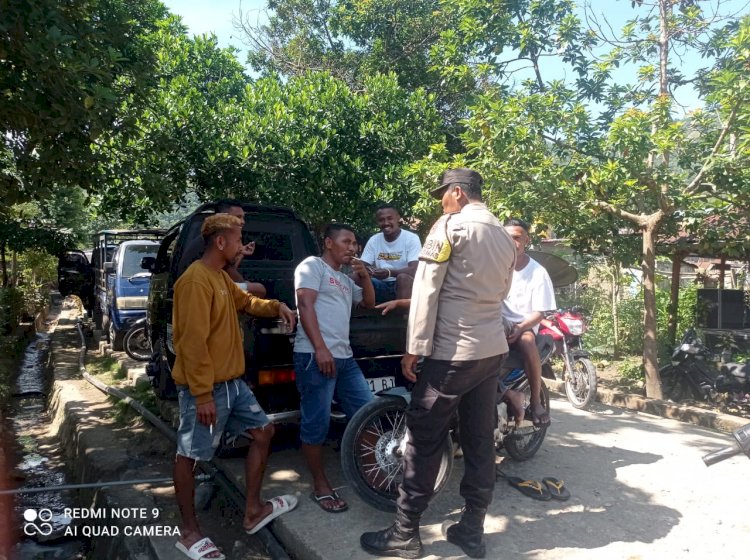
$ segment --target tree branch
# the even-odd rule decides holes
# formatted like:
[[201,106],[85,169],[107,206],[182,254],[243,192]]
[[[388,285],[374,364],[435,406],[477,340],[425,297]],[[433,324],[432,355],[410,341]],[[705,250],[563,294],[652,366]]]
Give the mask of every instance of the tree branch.
[[684,190],[684,194],[688,196],[695,194],[700,188],[704,175],[714,166],[716,154],[718,154],[727,135],[736,118],[737,112],[737,104],[732,109],[728,118],[721,130],[716,142],[710,154],[704,162],[700,170]]
[[600,208],[609,213],[618,217],[625,219],[634,223],[641,227],[645,226],[648,220],[646,216],[631,213],[616,207],[606,202],[597,200],[592,204],[596,207]]
[[541,137],[545,140],[551,142],[560,148],[578,153],[587,157],[598,159],[602,156],[593,154],[583,150],[575,145],[568,144],[560,140],[543,133],[542,132]]

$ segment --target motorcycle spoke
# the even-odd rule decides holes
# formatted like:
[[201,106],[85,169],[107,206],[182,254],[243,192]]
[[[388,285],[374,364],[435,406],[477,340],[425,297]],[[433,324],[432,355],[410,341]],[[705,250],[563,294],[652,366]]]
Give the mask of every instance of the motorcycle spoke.
[[392,487],[396,477],[398,476],[401,471],[400,465],[397,466],[381,470],[383,471],[384,477],[383,483],[379,485],[382,488],[384,488],[389,491]]
[[395,422],[391,420],[391,425],[393,426],[392,430],[394,434],[394,436],[401,433],[401,427],[405,422],[406,413],[397,412],[393,414],[396,416]]
[[373,425],[364,430],[362,434],[370,434],[378,438],[382,437],[386,432],[382,429],[382,425],[380,424],[380,420],[378,420],[378,426]]
[[375,474],[379,473],[382,469],[380,465],[376,462],[374,463],[370,463],[362,464],[362,469],[364,473],[369,475],[371,474]]
[[401,411],[391,411],[379,416],[371,418],[357,439],[357,446],[359,450],[359,470],[362,476],[367,480],[370,487],[379,492],[392,496],[402,475],[402,468],[401,464],[392,453],[395,447],[404,436],[405,428],[405,414]]
[[362,442],[361,441],[359,447],[364,451],[375,453],[376,449],[376,445],[374,444],[369,444]]

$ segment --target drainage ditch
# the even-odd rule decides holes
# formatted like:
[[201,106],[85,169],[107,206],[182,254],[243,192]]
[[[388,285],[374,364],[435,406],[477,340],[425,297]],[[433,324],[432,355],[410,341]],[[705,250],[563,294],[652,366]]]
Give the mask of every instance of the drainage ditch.
[[37,491],[42,488],[61,486],[68,482],[64,463],[57,442],[45,431],[50,422],[47,412],[47,396],[52,385],[52,372],[50,361],[50,336],[46,333],[37,333],[26,348],[18,371],[13,394],[6,411],[6,426],[14,438],[15,466],[11,475],[17,482],[18,491],[15,495],[11,525],[19,528],[20,538],[13,554],[18,558],[60,558],[68,559],[83,558],[88,548],[88,539],[65,535],[69,519],[51,512],[62,512],[67,508],[77,507],[75,492],[71,490]]

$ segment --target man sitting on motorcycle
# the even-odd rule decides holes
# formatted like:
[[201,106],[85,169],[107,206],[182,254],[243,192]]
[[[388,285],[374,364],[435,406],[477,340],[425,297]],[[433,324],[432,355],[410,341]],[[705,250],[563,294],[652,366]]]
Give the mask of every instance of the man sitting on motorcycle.
[[509,219],[504,225],[506,230],[515,242],[516,250],[516,262],[510,290],[503,304],[503,313],[504,321],[511,326],[506,333],[508,344],[522,355],[531,390],[531,407],[532,420],[535,425],[546,425],[550,423],[549,414],[541,402],[541,363],[536,343],[536,332],[545,312],[556,308],[553,286],[546,269],[526,254],[525,249],[530,241],[528,224],[521,219]]

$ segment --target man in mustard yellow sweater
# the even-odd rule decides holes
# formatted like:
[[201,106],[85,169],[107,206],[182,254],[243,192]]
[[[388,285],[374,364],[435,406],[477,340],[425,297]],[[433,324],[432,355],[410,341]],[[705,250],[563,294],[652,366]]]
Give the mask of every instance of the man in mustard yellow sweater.
[[181,537],[175,546],[189,557],[219,560],[225,558],[209,537],[204,537],[199,527],[194,508],[194,467],[197,460],[211,460],[224,429],[236,433],[248,432],[253,440],[246,458],[247,503],[243,525],[248,534],[254,534],[273,519],[295,507],[298,500],[291,495],[279,496],[265,502],[260,499],[261,484],[274,429],[249,387],[241,378],[245,369],[242,340],[236,313],[242,311],[260,317],[280,317],[293,329],[295,315],[285,304],[275,300],[260,299],[240,289],[223,269],[229,263],[234,262],[242,248],[241,222],[237,217],[227,214],[216,214],[205,219],[201,231],[206,246],[203,256],[188,267],[175,284],[173,322],[176,359],[172,374],[178,389],[180,416],[174,472],[175,493],[182,518]]

